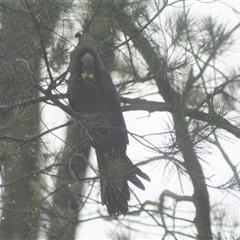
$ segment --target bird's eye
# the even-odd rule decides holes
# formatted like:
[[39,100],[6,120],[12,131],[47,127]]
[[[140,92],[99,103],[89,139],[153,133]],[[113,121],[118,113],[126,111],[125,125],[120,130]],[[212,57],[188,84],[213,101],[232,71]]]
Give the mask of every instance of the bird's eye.
[[87,53],[81,58],[82,65],[84,70],[88,72],[91,72],[93,70],[94,64],[94,58],[91,54]]

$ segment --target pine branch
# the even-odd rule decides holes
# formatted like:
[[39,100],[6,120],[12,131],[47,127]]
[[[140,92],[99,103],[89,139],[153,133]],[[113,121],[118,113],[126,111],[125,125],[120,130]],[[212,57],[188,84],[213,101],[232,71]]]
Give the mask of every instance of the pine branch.
[[[186,116],[199,121],[203,121],[216,126],[223,129],[232,134],[238,138],[240,138],[240,129],[232,124],[222,116],[215,113],[206,113],[197,109],[191,109],[187,108],[185,112]],[[160,111],[160,112],[165,111],[172,112],[174,108],[173,104],[161,102],[149,101],[141,99],[132,99],[124,98],[120,97],[122,103],[128,104],[130,105],[123,106],[122,109],[124,111],[132,111],[141,110],[151,112],[149,113]]]
[[[225,130],[240,139],[240,129],[231,123],[223,117],[217,114],[213,113],[210,114],[196,109],[189,109],[189,108],[185,110],[186,116],[199,121],[203,121],[216,126]],[[137,111],[141,110],[151,112],[149,113],[158,112],[164,112],[162,111],[173,112],[173,104],[169,103],[150,101],[143,99],[135,99],[120,97],[121,102],[125,104],[122,108],[122,111]],[[67,94],[55,94],[50,96],[52,97],[46,96],[25,100],[19,103],[12,104],[3,106],[0,106],[0,113],[9,110],[13,110],[17,108],[24,107],[34,104],[42,102],[46,102],[49,100],[55,99],[56,104],[58,99],[63,99],[67,97]],[[58,106],[64,111],[67,112],[70,116],[74,116],[74,114],[68,106],[62,104]],[[17,139],[13,140],[17,142]],[[65,107],[63,109],[62,105]]]

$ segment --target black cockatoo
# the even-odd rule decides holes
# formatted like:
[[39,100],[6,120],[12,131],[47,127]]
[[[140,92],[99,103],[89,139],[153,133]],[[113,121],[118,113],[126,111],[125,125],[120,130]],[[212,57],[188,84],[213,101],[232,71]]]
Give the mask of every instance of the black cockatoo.
[[81,43],[71,52],[71,58],[69,66],[70,76],[68,84],[68,96],[70,106],[74,112],[76,117],[81,116],[89,116],[89,120],[85,127],[86,135],[90,138],[92,147],[95,148],[97,159],[100,179],[102,204],[106,205],[109,215],[127,214],[128,208],[128,200],[130,200],[130,194],[128,184],[129,181],[139,188],[145,190],[144,186],[137,176],[137,175],[146,180],[150,181],[149,177],[133,164],[126,154],[126,150],[128,142],[127,130],[121,109],[119,98],[114,85],[110,76],[104,68],[97,52],[95,48],[87,44]]

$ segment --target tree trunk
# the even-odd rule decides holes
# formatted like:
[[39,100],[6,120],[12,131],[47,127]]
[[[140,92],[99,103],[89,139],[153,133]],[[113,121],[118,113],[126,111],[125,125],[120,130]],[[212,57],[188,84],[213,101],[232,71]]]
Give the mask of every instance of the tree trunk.
[[[0,42],[1,62],[0,60],[1,78],[0,101],[2,105],[15,104],[30,98],[37,98],[39,94],[36,88],[40,78],[40,69],[43,53],[49,44],[52,37],[52,33],[49,28],[54,29],[61,13],[60,9],[66,6],[71,7],[71,0],[57,8],[56,3],[47,0],[43,1],[6,1],[1,3],[0,10],[1,26],[0,33],[1,37]],[[2,179],[3,185],[6,184],[3,191],[1,220],[0,229],[0,239],[37,239],[40,228],[41,200],[40,175],[31,174],[39,169],[41,156],[40,152],[40,140],[32,141],[16,149],[13,144],[1,142]],[[39,104],[24,107],[1,113],[1,135],[25,140],[35,136],[40,132],[39,126],[40,121]],[[51,10],[51,14],[46,13]]]
[[[193,201],[196,208],[195,224],[198,232],[198,239],[212,239],[210,215],[210,206],[208,193],[204,175],[196,153],[195,154],[193,143],[188,132],[188,125],[185,118],[184,110],[186,107],[181,101],[181,96],[170,87],[169,80],[163,73],[158,75],[155,79],[159,92],[167,104],[168,103],[173,104],[175,109],[172,113],[177,142],[181,153],[184,159],[184,166],[192,181],[194,190],[193,197],[194,195]],[[150,72],[154,74],[161,72],[164,72],[163,63],[160,57],[156,53],[147,38],[140,32],[138,28],[129,16],[124,13],[116,12],[117,19],[124,28],[125,33],[130,37],[137,33],[139,34],[131,40],[133,41],[135,47],[141,54],[148,65]]]
[[[82,147],[78,146],[80,145],[82,139],[81,132],[82,131],[79,125],[76,123],[68,127],[66,143],[68,143],[63,151],[63,155],[60,162],[65,167],[59,167],[58,173],[58,177],[56,181],[55,188],[56,190],[54,194],[52,206],[49,212],[49,218],[50,226],[47,234],[49,239],[75,239],[75,236],[78,224],[79,218],[79,214],[84,206],[86,200],[83,196],[84,182],[80,180],[76,181],[76,178],[84,178],[88,164],[87,162],[89,153],[89,145]],[[71,167],[74,170],[69,171]]]

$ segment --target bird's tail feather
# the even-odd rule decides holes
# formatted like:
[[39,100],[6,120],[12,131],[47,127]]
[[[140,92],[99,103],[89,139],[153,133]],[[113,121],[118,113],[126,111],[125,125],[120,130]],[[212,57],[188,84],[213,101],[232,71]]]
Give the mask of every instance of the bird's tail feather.
[[127,181],[117,182],[112,181],[114,182],[109,182],[105,183],[101,182],[101,194],[102,204],[107,206],[107,211],[110,216],[115,215],[123,214],[125,215],[128,211],[128,200],[130,200],[130,194],[128,185]]
[[113,155],[109,156],[109,154],[97,152],[97,156],[99,168],[101,191],[102,204],[107,206],[107,209],[110,216],[114,215],[123,214],[125,215],[128,211],[128,202],[130,199],[130,194],[128,185],[127,181],[129,181],[139,188],[145,191],[145,188],[141,181],[138,179],[137,175],[146,180],[151,181],[147,174],[143,173],[138,167],[133,164],[129,158],[125,155],[120,157],[118,156],[113,158]]

